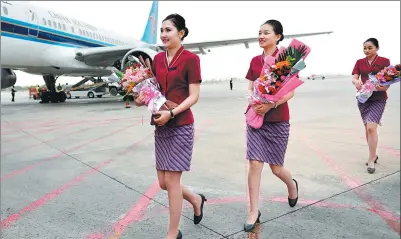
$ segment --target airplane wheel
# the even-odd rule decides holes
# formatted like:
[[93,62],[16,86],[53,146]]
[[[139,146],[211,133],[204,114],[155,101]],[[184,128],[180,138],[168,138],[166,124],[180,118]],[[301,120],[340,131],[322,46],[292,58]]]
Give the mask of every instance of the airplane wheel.
[[61,102],[65,102],[67,97],[65,93],[66,92],[59,92],[58,95],[60,103]]
[[89,92],[88,95],[89,98],[94,98],[94,93],[93,92]]
[[50,99],[49,94],[49,92],[43,92],[41,96],[41,100],[40,103],[49,103],[49,97]]
[[58,103],[59,101],[59,94],[55,92],[51,92],[50,99],[51,102],[54,103]]
[[109,89],[109,91],[110,95],[115,96],[118,94],[117,88],[115,87],[113,87]]

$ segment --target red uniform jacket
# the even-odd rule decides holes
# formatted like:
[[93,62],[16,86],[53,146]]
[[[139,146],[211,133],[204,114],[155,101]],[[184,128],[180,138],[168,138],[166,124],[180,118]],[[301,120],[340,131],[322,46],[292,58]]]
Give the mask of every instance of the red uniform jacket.
[[[195,54],[186,50],[182,46],[176,53],[169,66],[168,65],[166,56],[166,52],[160,52],[154,57],[153,66],[152,65],[153,71],[160,85],[162,94],[169,100],[180,105],[189,95],[189,84],[200,83],[202,82],[201,76],[200,61],[199,57]],[[194,123],[194,118],[190,109],[189,109],[177,115],[166,124],[166,126],[172,127],[190,124]]]

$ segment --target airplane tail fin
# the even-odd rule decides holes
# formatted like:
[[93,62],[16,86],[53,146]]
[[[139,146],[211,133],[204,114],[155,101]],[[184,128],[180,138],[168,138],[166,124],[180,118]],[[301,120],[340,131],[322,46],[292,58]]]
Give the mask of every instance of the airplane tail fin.
[[150,11],[148,20],[141,40],[149,44],[156,44],[157,38],[158,18],[158,2],[159,1],[155,0],[152,5],[151,11]]

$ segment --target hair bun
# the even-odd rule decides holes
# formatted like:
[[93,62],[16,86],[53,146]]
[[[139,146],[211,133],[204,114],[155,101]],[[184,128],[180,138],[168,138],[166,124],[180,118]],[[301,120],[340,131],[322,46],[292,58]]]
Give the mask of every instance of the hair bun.
[[184,37],[186,37],[188,35],[189,31],[187,27],[184,28],[185,32]]
[[284,37],[284,34],[281,34],[281,36],[277,43],[283,41]]

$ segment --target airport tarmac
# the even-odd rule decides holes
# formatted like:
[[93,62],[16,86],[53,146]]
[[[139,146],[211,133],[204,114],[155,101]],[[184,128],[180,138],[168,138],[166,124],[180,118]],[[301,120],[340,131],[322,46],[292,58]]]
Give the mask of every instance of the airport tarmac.
[[[246,175],[247,171],[244,111],[246,106],[247,81],[234,81],[234,89],[230,91],[228,82],[202,84],[200,101],[192,109],[195,116],[196,136],[191,171],[183,174],[182,182],[198,193],[203,193],[207,198],[202,223],[193,225],[193,209],[185,202],[180,227],[185,239],[298,238],[318,239],[347,238],[400,238],[400,84],[392,85],[388,92],[389,97],[379,132],[378,161],[375,174],[368,174],[365,165],[368,155],[363,126],[355,99],[355,90],[350,77],[319,80],[306,80],[289,103],[291,114],[291,130],[285,164],[299,184],[299,201],[295,208],[288,207],[286,186],[265,166],[262,177],[260,200],[261,223],[254,232],[246,233],[242,229],[247,217]],[[149,114],[146,108],[124,108],[124,103],[113,97],[98,99],[72,99],[60,104],[41,104],[28,97],[28,92],[16,92],[16,102],[11,103],[11,93],[2,91],[1,100],[1,226],[2,238],[12,239],[35,238],[127,239],[132,238],[161,239],[166,234],[168,223],[168,206],[167,193],[159,189],[155,169],[153,127],[149,125]]]

